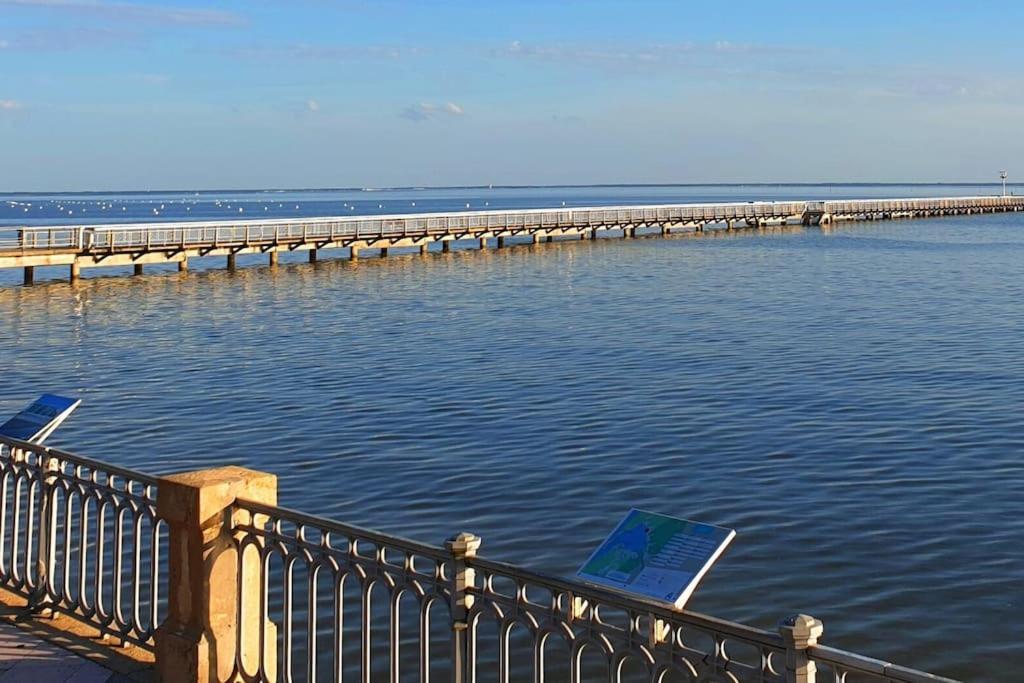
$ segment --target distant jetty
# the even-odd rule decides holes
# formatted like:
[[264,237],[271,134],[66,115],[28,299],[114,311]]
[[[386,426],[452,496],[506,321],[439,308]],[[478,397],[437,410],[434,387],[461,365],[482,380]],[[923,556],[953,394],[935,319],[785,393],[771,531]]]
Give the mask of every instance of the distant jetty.
[[449,252],[453,243],[472,240],[481,248],[518,243],[541,243],[559,239],[631,238],[641,234],[669,234],[676,231],[759,229],[773,224],[827,225],[842,220],[878,220],[1023,211],[1024,197],[1014,196],[963,197],[816,201],[744,202],[544,209],[303,218],[281,220],[168,222],[0,228],[0,268],[24,268],[24,284],[33,284],[35,267],[68,266],[70,280],[78,280],[82,268],[133,265],[135,274],[142,274],[145,265],[176,263],[180,271],[187,271],[190,258],[225,257],[228,269],[234,269],[238,254],[266,254],[270,265],[276,266],[280,252],[305,251],[313,263],[322,249],[345,249],[354,260],[370,249],[385,257],[393,249],[415,248],[425,255],[435,243],[440,251]]

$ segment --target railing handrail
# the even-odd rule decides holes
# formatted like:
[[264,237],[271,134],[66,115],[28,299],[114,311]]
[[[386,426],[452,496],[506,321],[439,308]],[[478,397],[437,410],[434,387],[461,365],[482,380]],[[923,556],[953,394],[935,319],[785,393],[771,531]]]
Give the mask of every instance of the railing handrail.
[[581,597],[592,597],[609,606],[623,610],[643,612],[667,621],[684,622],[771,647],[783,647],[783,641],[778,633],[687,610],[677,610],[662,603],[639,596],[634,596],[606,589],[584,582],[567,579],[539,572],[508,563],[479,557],[474,557],[466,560],[467,566],[477,569],[498,572]]
[[[270,505],[248,500],[240,499],[237,503],[238,507],[247,512],[265,515],[276,518],[286,517],[290,522],[302,525],[313,526],[323,531],[363,540],[380,545],[387,545],[414,554],[440,561],[450,559],[450,555],[442,548],[410,539],[339,522],[331,519],[297,511],[290,508]],[[243,523],[238,526],[242,529],[251,528],[251,524]]]
[[94,470],[100,470],[126,478],[129,478],[154,487],[158,484],[160,478],[137,471],[90,458],[47,446],[0,435],[0,443],[15,449],[47,455],[58,460],[88,467]]
[[822,645],[812,645],[807,650],[808,655],[815,661],[821,664],[836,665],[853,672],[865,674],[870,674],[901,683],[960,683],[956,680],[913,669],[828,646]]

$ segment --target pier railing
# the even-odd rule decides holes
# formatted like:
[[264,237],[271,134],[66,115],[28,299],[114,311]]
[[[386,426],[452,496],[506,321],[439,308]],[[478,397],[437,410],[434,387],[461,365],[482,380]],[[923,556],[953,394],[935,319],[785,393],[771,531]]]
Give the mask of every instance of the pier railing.
[[283,244],[316,241],[332,243],[354,240],[477,233],[481,232],[616,226],[625,225],[770,218],[802,215],[806,202],[753,202],[515,210],[467,211],[439,213],[365,216],[341,216],[288,219],[135,223],[11,228],[0,239],[0,249],[76,249],[86,252],[111,250],[195,248],[258,244]]
[[155,478],[63,452],[0,437],[0,585],[25,597],[34,611],[54,610],[82,619],[104,633],[155,651],[157,672],[166,681],[406,681],[468,683],[517,680],[586,682],[814,683],[817,679],[847,683],[952,683],[947,679],[818,644],[823,625],[804,614],[783,621],[775,632],[755,628],[477,556],[482,539],[466,532],[453,537],[441,548],[286,509],[276,504],[276,477],[233,467]]
[[491,232],[506,234],[557,229],[589,230],[613,227],[775,220],[802,217],[809,213],[839,218],[866,218],[958,212],[1024,209],[1024,197],[1012,196],[932,198],[748,202],[516,210],[462,211],[443,213],[319,217],[288,219],[128,223],[0,228],[0,251],[74,250],[83,253],[198,249],[223,247],[304,244],[312,242],[336,245],[347,241],[469,235]]

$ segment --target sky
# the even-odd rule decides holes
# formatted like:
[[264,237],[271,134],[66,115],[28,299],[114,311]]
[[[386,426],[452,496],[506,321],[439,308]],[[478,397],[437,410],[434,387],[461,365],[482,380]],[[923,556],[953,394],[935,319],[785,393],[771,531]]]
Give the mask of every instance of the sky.
[[923,1],[789,2],[463,0],[254,0],[208,3],[167,0],[0,0],[0,191],[119,190],[694,182],[993,181],[1004,167],[1014,180],[1014,161],[1024,157],[1024,42],[1019,39],[1024,3]]

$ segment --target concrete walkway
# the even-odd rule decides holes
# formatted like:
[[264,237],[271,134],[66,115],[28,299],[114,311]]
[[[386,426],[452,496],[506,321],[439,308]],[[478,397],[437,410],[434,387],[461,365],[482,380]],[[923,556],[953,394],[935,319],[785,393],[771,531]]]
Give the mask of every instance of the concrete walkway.
[[9,623],[0,622],[0,683],[112,683],[129,679],[87,659],[42,640]]
[[47,618],[37,618],[26,612],[24,599],[0,587],[0,683],[156,683],[152,654],[137,647],[120,643],[112,639],[102,639],[95,628],[64,615],[57,614]]

